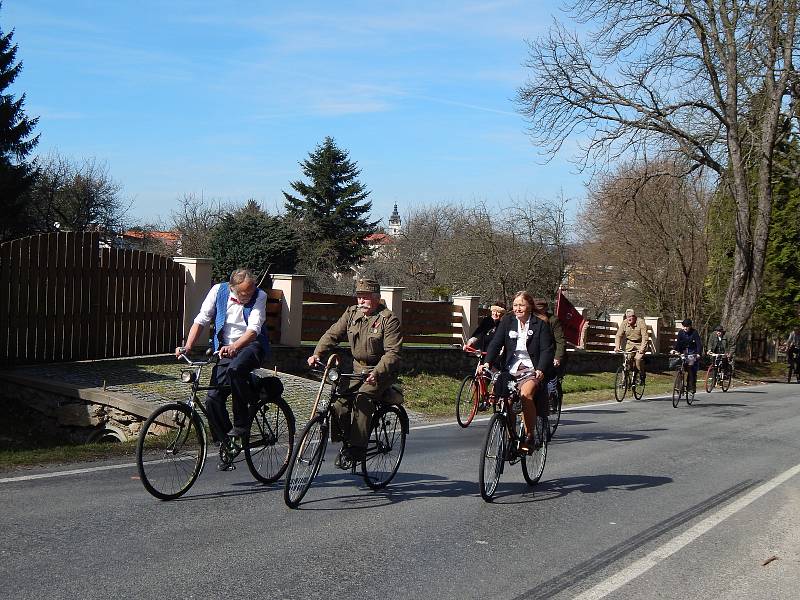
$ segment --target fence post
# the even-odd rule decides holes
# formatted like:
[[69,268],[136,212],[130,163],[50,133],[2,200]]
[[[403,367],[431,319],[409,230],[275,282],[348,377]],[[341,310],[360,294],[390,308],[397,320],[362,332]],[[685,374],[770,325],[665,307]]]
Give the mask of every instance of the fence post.
[[403,302],[403,291],[407,288],[403,287],[381,286],[380,291],[381,298],[385,303],[388,309],[402,322]]
[[660,347],[659,344],[659,329],[660,317],[644,317],[646,325],[652,329],[652,335],[651,339],[653,348],[655,353],[658,353]]
[[272,288],[281,290],[283,294],[281,306],[281,333],[280,344],[291,347],[299,347],[301,343],[302,322],[303,314],[303,297],[305,276],[296,274],[276,274],[272,276]]
[[[184,266],[185,270],[185,288],[183,312],[183,327],[181,339],[185,340],[205,297],[212,286],[212,270],[213,260],[209,258],[195,258],[178,256],[180,257],[173,257],[173,261]],[[205,341],[201,339],[198,342],[198,348],[204,345]]]
[[462,326],[462,332],[463,342],[467,341],[473,329],[477,327],[479,319],[479,312],[478,312],[480,296],[464,296],[453,296],[453,305],[461,308],[463,313]]

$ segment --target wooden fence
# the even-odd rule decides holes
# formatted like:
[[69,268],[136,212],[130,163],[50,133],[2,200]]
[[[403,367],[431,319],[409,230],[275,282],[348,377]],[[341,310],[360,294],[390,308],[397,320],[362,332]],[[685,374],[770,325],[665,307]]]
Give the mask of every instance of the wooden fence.
[[101,248],[99,233],[47,233],[0,244],[0,364],[13,364],[107,358],[169,352],[178,344],[182,328],[185,278],[184,268],[169,258],[142,251]]
[[[448,302],[429,302],[404,300],[402,304],[402,329],[405,343],[417,343],[439,345],[449,345],[462,342],[462,313],[460,308]],[[303,297],[302,341],[317,341],[326,330],[342,315],[346,308],[355,304],[356,300],[354,296],[326,294],[306,292]]]
[[[586,350],[605,351],[613,351],[615,343],[615,338],[618,326],[617,323],[609,321],[589,320],[588,324],[584,337],[584,347]],[[652,326],[648,325],[648,331],[650,339],[649,350],[652,352],[667,353],[674,344],[678,330],[674,328],[661,326],[658,330],[657,345],[653,343],[654,338]]]

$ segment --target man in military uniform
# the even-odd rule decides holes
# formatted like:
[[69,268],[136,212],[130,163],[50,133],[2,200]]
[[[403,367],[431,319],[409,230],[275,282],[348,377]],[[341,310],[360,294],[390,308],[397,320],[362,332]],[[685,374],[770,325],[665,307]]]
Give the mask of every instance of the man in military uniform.
[[336,323],[331,326],[321,338],[307,362],[311,366],[320,361],[320,357],[346,339],[349,343],[353,357],[353,372],[369,371],[369,375],[362,381],[354,380],[350,389],[356,393],[354,397],[338,399],[334,406],[334,416],[332,423],[332,440],[345,442],[335,464],[344,469],[349,468],[352,462],[363,458],[368,438],[370,421],[374,408],[374,401],[380,399],[395,380],[399,369],[402,338],[399,319],[380,302],[380,289],[376,280],[362,279],[357,282],[356,290],[357,304],[348,308]]
[[635,363],[640,375],[640,382],[644,383],[645,377],[644,363],[643,358],[646,350],[649,337],[647,326],[644,319],[638,319],[633,309],[627,309],[625,312],[625,319],[619,324],[615,339],[615,352],[620,351],[621,344],[623,335],[626,339],[625,352],[636,351],[635,358]]

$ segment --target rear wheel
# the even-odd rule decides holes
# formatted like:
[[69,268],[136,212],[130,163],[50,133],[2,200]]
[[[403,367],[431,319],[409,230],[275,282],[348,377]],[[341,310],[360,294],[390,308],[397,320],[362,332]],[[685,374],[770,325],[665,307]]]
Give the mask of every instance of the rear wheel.
[[204,465],[206,454],[206,437],[202,422],[197,414],[186,405],[181,403],[170,403],[156,409],[144,423],[137,442],[136,459],[139,476],[146,490],[154,496],[163,500],[169,500],[177,498],[184,494],[195,482]]
[[717,370],[713,364],[708,368],[705,383],[705,389],[708,394],[714,389],[717,379]]
[[791,383],[791,379],[793,374],[793,364],[789,361],[787,372],[787,383]]
[[635,399],[639,400],[643,397],[645,387],[645,383],[641,380],[641,376],[638,371],[634,371],[631,376],[633,380],[632,383],[632,391]]
[[531,455],[522,457],[521,464],[523,476],[526,482],[531,486],[537,484],[543,473],[546,461],[548,444],[547,440],[543,440],[542,446],[535,450]]
[[561,411],[562,409],[562,396],[557,391],[549,395],[550,405],[549,428],[548,442],[552,438],[560,422]]
[[683,380],[683,371],[679,370],[676,374],[673,388],[672,399],[672,404],[674,408],[677,408],[679,402],[684,389]]
[[615,377],[615,383],[614,388],[615,398],[619,403],[623,400],[627,392],[628,384],[625,371],[623,367],[619,367],[616,372]]
[[492,416],[483,446],[479,466],[479,483],[481,496],[487,502],[491,501],[502,473],[506,452],[507,444],[506,421],[502,414],[497,413]]
[[284,496],[285,503],[291,508],[296,508],[310,487],[320,468],[327,444],[327,428],[324,415],[317,415],[306,425],[300,438],[294,449],[285,481]]
[[404,420],[400,413],[405,409],[395,406],[386,406],[378,409],[372,417],[370,435],[367,445],[365,458],[362,462],[362,474],[367,485],[374,490],[382,489],[393,479],[399,467],[404,451],[406,434],[403,429]]
[[458,423],[461,427],[466,428],[472,422],[478,407],[480,393],[474,375],[464,377],[458,393],[456,405],[456,415]]
[[732,367],[729,363],[724,369],[722,378],[721,383],[721,387],[723,392],[727,392],[730,387],[732,380],[732,371],[733,371]]
[[264,483],[272,483],[281,477],[288,466],[293,447],[295,432],[295,421],[293,413],[288,404],[280,397],[276,400],[261,400],[256,406],[251,420],[249,437],[244,450],[248,468],[256,479]]

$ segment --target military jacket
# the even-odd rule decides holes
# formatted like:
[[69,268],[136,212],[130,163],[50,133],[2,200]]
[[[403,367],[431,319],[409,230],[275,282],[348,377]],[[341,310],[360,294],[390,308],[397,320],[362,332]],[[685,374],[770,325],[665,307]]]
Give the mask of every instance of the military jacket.
[[389,309],[384,307],[376,313],[370,316],[365,315],[357,306],[351,306],[344,313],[327,331],[320,339],[314,351],[314,355],[321,355],[330,351],[340,342],[346,340],[350,343],[352,356],[360,365],[374,367],[374,373],[379,385],[396,376],[399,369],[402,337],[399,319]]
[[549,314],[548,321],[552,331],[555,344],[555,353],[554,358],[560,361],[564,360],[566,353],[566,348],[565,337],[560,320],[554,314]]
[[628,343],[638,345],[638,351],[642,353],[646,351],[649,337],[646,323],[643,318],[637,317],[635,325],[631,326],[628,324],[627,320],[623,320],[620,324],[616,336],[616,341],[617,345],[621,344],[621,340],[624,335]]

